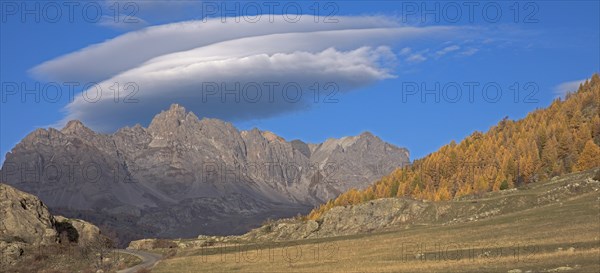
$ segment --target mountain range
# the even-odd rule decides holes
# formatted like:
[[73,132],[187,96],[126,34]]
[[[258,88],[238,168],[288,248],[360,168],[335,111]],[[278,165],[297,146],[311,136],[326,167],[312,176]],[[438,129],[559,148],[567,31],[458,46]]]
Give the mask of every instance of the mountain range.
[[53,213],[86,220],[117,233],[122,242],[145,237],[191,237],[200,234],[240,234],[260,225],[264,220],[307,213],[313,207],[350,189],[363,189],[386,174],[409,163],[409,153],[406,149],[394,146],[367,132],[354,136],[327,140],[323,143],[313,144],[297,140],[287,141],[273,133],[256,129],[241,131],[228,122],[206,118],[201,119],[174,103],[169,109],[156,115],[147,128],[139,125],[122,128],[111,134],[98,133],[76,120],[68,122],[62,129],[38,129],[29,134],[9,152],[0,172],[3,182],[40,197]]

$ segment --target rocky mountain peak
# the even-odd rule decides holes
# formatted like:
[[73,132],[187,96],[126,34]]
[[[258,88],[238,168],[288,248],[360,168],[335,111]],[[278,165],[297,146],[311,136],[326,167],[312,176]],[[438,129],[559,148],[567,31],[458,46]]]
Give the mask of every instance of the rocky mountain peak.
[[359,137],[364,138],[372,138],[376,137],[376,136],[372,134],[372,133],[368,131],[366,131],[362,132],[359,136]]
[[182,106],[176,103],[172,103],[174,104],[171,104],[169,109],[166,112],[186,113],[186,109]]
[[335,140],[336,144],[340,146],[345,149],[349,148],[348,147],[356,145],[373,144],[378,145],[386,143],[378,137],[374,135],[370,132],[366,131],[359,134],[359,135],[340,138],[339,140]]
[[190,111],[190,112],[187,113],[185,118],[187,121],[194,122],[198,122],[199,120],[199,119],[194,113]]
[[66,134],[72,134],[81,135],[90,134],[94,134],[94,131],[93,131],[84,125],[81,121],[77,120],[71,120],[61,129],[61,133]]
[[164,118],[171,118],[184,119],[186,114],[186,109],[182,106],[178,104],[171,104],[171,106],[166,110],[161,111],[161,113],[157,114],[154,119],[154,120]]
[[262,134],[262,136],[270,142],[276,141],[285,142],[285,139],[277,135],[272,132],[268,131],[263,131]]
[[198,122],[198,118],[194,114],[190,112],[188,113],[184,107],[178,104],[172,104],[168,110],[161,112],[155,116],[148,127],[149,130],[153,132],[161,132],[174,131],[178,127],[185,123],[194,123]]

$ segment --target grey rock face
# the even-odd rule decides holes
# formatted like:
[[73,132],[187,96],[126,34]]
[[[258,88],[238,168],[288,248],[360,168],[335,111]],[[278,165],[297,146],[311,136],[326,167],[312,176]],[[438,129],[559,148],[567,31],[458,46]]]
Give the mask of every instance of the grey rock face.
[[385,142],[369,133],[338,139],[330,139],[320,144],[308,144],[299,140],[287,141],[273,133],[256,129],[240,132],[232,124],[214,119],[200,119],[176,104],[169,109],[158,114],[146,129],[139,125],[123,128],[112,134],[98,134],[77,121],[71,121],[62,130],[38,129],[27,136],[8,153],[1,171],[2,178],[18,188],[37,195],[55,212],[70,217],[80,218],[116,229],[124,240],[146,237],[190,237],[199,234],[217,234],[244,233],[268,218],[287,217],[306,212],[311,208],[351,188],[362,188],[409,161],[408,151]]

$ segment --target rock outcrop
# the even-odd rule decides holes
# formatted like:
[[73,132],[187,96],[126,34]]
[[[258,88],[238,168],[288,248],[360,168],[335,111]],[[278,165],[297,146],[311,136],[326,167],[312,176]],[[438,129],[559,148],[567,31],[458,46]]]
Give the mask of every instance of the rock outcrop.
[[436,222],[436,207],[444,205],[405,198],[385,198],[358,205],[334,207],[323,215],[321,219],[315,220],[308,220],[286,219],[272,222],[236,238],[245,241],[281,241],[328,237],[366,233],[395,226],[420,224]]
[[25,193],[5,184],[0,184],[0,238],[6,241],[11,240],[33,245],[47,245],[56,243],[58,233],[54,228],[55,220],[46,207],[38,198],[30,194]]
[[47,204],[53,213],[86,220],[96,224],[116,227],[121,239],[152,237],[194,237],[199,234],[241,234],[257,226],[266,219],[285,217],[308,212],[311,208],[352,188],[363,188],[396,168],[409,162],[407,150],[384,142],[370,133],[338,139],[331,139],[319,144],[306,143],[299,140],[287,141],[271,132],[257,130],[239,131],[231,124],[217,119],[199,118],[179,105],[172,105],[169,110],[158,113],[146,129],[139,125],[123,128],[112,134],[99,134],[77,121],[71,121],[62,130],[50,129],[39,129],[28,135],[8,153],[1,170],[1,177],[19,189],[36,194]]
[[76,230],[77,234],[77,244],[84,246],[96,242],[101,234],[100,229],[96,226],[86,221],[78,219],[71,219],[61,216],[54,216],[56,224],[65,223],[71,226]]
[[72,243],[78,242],[83,243],[89,242],[101,234],[98,227],[84,221],[76,219],[67,219],[61,216],[55,217],[51,214],[46,206],[40,199],[33,195],[18,190],[6,184],[0,184],[0,259],[0,268],[7,263],[9,264],[15,261],[24,254],[25,250],[38,247],[54,245],[60,242],[60,233],[65,230],[65,227],[74,227],[77,231],[75,237],[71,236]]

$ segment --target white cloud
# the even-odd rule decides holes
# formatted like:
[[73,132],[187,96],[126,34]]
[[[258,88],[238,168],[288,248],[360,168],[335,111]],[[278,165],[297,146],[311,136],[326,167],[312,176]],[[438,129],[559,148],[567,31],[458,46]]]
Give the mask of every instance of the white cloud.
[[475,48],[469,48],[465,50],[460,53],[460,55],[466,56],[470,56],[473,55],[479,51],[479,49]]
[[414,53],[416,54],[412,54],[406,58],[406,61],[414,63],[416,63],[422,62],[428,59],[420,53]]
[[[189,21],[150,27],[121,35],[110,40],[84,48],[80,50],[43,63],[35,67],[30,71],[35,78],[57,81],[97,82],[137,66],[150,59],[162,55],[241,38],[275,34],[322,32],[306,38],[322,39],[323,41],[318,40],[302,41],[304,45],[312,43],[321,49],[343,44],[332,39],[324,31],[341,31],[337,36],[344,36],[344,41],[350,40],[353,46],[359,45],[375,45],[379,43],[396,39],[410,39],[415,36],[442,33],[454,29],[450,27],[437,27],[421,28],[405,27],[399,28],[395,21],[382,17],[342,17],[336,18],[340,22],[328,24],[314,22],[314,17],[304,15],[297,23],[288,23],[283,16],[275,16],[273,23],[266,19],[253,23],[242,20],[240,23],[222,23],[220,19],[212,19],[205,21]],[[361,32],[371,32],[369,37],[358,37]],[[279,41],[278,44],[289,44],[284,41]],[[356,42],[350,37],[357,37]],[[367,39],[377,39],[371,42]],[[392,35],[401,35],[396,38]]]
[[439,58],[440,57],[446,54],[460,49],[460,46],[456,45],[452,45],[444,48],[436,52],[436,54]]
[[427,56],[432,55],[428,52],[430,52],[430,49],[426,48],[427,49],[420,50],[415,52],[411,50],[411,51],[407,53],[408,55],[405,59],[406,62],[414,64],[423,62],[427,60],[428,58]]
[[565,97],[567,93],[571,92],[572,93],[578,90],[580,84],[584,83],[584,82],[589,79],[580,79],[582,80],[577,80],[573,81],[565,82],[558,85],[554,88],[554,92],[556,96],[564,98]]
[[[313,23],[314,18],[306,15],[297,23],[284,22],[283,17],[275,16],[275,22],[271,23],[265,20],[254,23],[247,22],[223,24],[218,18],[206,21],[192,21],[149,27],[138,31],[127,33],[102,43],[93,45],[80,50],[43,63],[33,68],[30,72],[37,78],[58,81],[70,81],[93,82],[100,81],[137,66],[150,59],[162,55],[191,49],[240,38],[289,33],[312,33],[305,37],[310,40],[301,41],[295,48],[306,47],[319,50],[334,46],[338,48],[349,49],[365,46],[374,46],[395,41],[402,43],[418,37],[438,35],[449,36],[458,29],[451,27],[399,27],[395,21],[382,17],[338,17],[339,22],[334,24]],[[279,40],[273,47],[292,46],[289,42]]]
[[[413,53],[406,45],[417,39],[426,38],[433,42],[461,36],[461,28],[440,26],[424,27],[405,27],[386,17],[337,17],[338,24],[314,23],[314,17],[303,15],[301,21],[294,23],[286,22],[283,17],[274,16],[275,21],[223,23],[218,19],[175,23],[141,29],[51,60],[34,67],[31,72],[35,77],[60,82],[99,82],[101,100],[95,101],[95,87],[85,91],[65,108],[67,114],[64,120],[79,119],[95,129],[109,131],[122,126],[148,122],[156,113],[174,103],[181,104],[198,115],[233,120],[241,120],[266,117],[306,108],[315,103],[314,82],[319,83],[317,103],[323,103],[335,85],[339,94],[394,76],[396,57],[389,46],[399,46],[407,54],[412,53],[405,60],[411,62],[425,61],[424,51]],[[304,92],[297,101],[284,96],[282,86],[296,83]],[[257,102],[253,96],[244,98],[244,86],[256,90],[253,82],[262,87],[262,99]],[[123,103],[123,98],[133,90],[127,83],[133,83],[140,88],[133,97],[136,103]],[[265,83],[279,83],[272,95]],[[228,90],[236,89],[237,84],[238,101]],[[115,102],[115,87],[119,86],[119,99]],[[214,83],[218,84],[217,90],[209,89]]]
[[[390,49],[385,47],[373,48],[363,47],[352,51],[339,51],[332,48],[316,53],[299,51],[291,53],[260,54],[221,58],[191,57],[201,52],[194,51],[174,56],[157,58],[139,67],[102,82],[98,86],[103,92],[100,100],[93,103],[81,96],[67,107],[69,113],[62,123],[72,119],[82,120],[94,128],[104,131],[109,131],[124,125],[148,121],[155,114],[167,108],[169,104],[176,102],[192,110],[199,116],[216,117],[229,120],[238,120],[267,117],[277,114],[306,108],[313,102],[315,89],[320,95],[319,103],[323,103],[325,98],[335,89],[339,92],[345,92],[384,79],[394,77],[389,69],[380,65],[394,58]],[[138,103],[114,103],[114,83],[131,82],[139,83],[139,91],[132,97]],[[124,95],[131,94],[131,90],[121,87],[118,92]],[[91,89],[88,98],[96,98],[96,89]],[[314,89],[315,83],[319,84],[320,88]],[[268,88],[271,83],[277,84],[272,88]],[[297,86],[302,92],[297,94]]]

